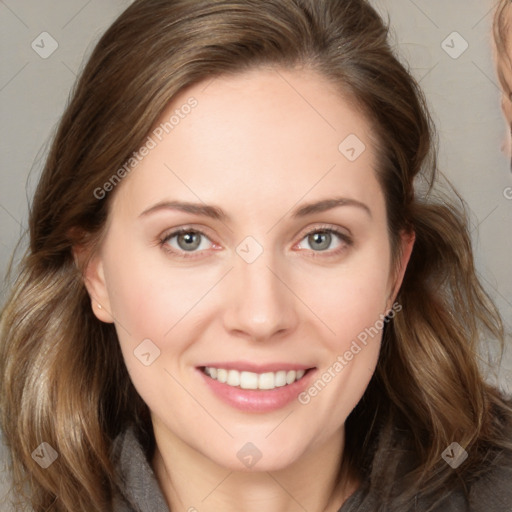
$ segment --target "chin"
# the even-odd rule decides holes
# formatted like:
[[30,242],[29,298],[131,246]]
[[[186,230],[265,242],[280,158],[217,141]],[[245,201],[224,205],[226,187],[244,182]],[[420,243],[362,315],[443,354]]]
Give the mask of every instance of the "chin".
[[[267,442],[266,444],[255,442],[246,441],[244,442],[237,442],[235,447],[226,447],[223,453],[213,454],[204,454],[215,463],[231,471],[253,473],[283,470],[291,466],[299,460],[303,451],[298,452],[297,447],[289,447],[285,451],[282,447],[275,447]],[[234,453],[234,457],[230,454]]]

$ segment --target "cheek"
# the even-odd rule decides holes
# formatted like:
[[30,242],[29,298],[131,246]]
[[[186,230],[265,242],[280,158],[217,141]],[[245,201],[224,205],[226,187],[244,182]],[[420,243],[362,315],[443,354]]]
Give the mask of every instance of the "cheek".
[[174,269],[169,270],[169,265],[155,265],[143,249],[137,254],[137,248],[133,248],[122,261],[116,262],[111,259],[106,272],[110,302],[120,345],[128,372],[135,387],[151,410],[160,410],[165,404],[165,396],[179,397],[183,393],[166,371],[174,372],[173,361],[185,351],[190,342],[186,334],[189,317],[187,314],[205,291],[204,276],[200,285],[200,276]]
[[157,247],[141,248],[136,245],[129,247],[129,241],[123,240],[122,246],[128,248],[121,262],[107,256],[107,281],[111,308],[117,323],[135,338],[153,337],[159,340],[164,339],[178,322],[180,322],[208,290],[216,277],[216,268],[199,272],[173,265],[166,258],[164,251]]
[[[159,345],[172,337],[174,347],[183,336],[176,337],[172,335],[183,330],[193,316],[196,322],[210,318],[214,311],[222,312],[223,297],[216,295],[224,291],[229,294],[229,277],[215,290],[210,290],[226,270],[222,265],[201,266],[194,270],[189,268],[171,265],[164,254],[153,255],[160,249],[150,248],[152,257],[148,257],[148,250],[129,246],[129,240],[120,240],[117,245],[128,248],[120,260],[107,256],[106,273],[111,310],[119,330],[121,343],[129,343],[131,348],[146,338],[153,339]],[[308,323],[317,334],[324,332],[332,349],[340,349],[365,329],[372,326],[385,311],[387,297],[389,292],[389,249],[386,239],[368,245],[364,250],[354,253],[338,264],[322,265],[299,259],[296,264],[284,261],[280,273],[301,301],[294,301],[291,292],[289,306],[297,308],[301,318],[298,323]],[[203,300],[206,294],[217,297],[214,301]],[[306,310],[299,302],[307,306]]]
[[[302,292],[307,295],[307,301],[316,314],[335,334],[328,337],[332,349],[341,350],[367,328],[374,326],[377,321],[381,320],[386,311],[387,302],[390,292],[390,261],[386,251],[381,249],[377,245],[363,252],[356,254],[337,269],[330,269],[318,274],[305,272],[303,276],[308,276]],[[382,245],[386,247],[385,241]]]
[[363,275],[341,276],[337,287],[338,293],[332,292],[330,297],[324,297],[324,302],[330,299],[329,311],[327,315],[330,328],[334,331],[335,335],[324,337],[324,343],[329,355],[323,362],[323,366],[332,373],[343,374],[338,380],[338,384],[343,384],[345,398],[353,397],[356,401],[362,394],[373,373],[378,358],[386,310],[386,281],[379,272],[372,272],[369,268]]
[[[375,248],[359,255],[357,259],[325,279],[323,291],[320,287],[311,287],[312,291],[310,298],[312,304],[322,312],[322,319],[334,333],[326,333],[322,341],[327,351],[322,361],[322,367],[319,377],[322,382],[336,382],[331,388],[333,393],[331,407],[342,415],[355,406],[367,387],[378,360],[383,329],[386,324],[386,316],[390,289],[390,260],[386,252],[375,245]],[[336,393],[335,389],[343,389],[343,393]]]

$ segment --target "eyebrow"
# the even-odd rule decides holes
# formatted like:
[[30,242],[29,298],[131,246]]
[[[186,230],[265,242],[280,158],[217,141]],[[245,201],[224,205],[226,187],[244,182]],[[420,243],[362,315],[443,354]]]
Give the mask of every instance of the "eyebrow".
[[[143,211],[138,217],[142,217],[163,210],[175,210],[196,215],[203,216],[222,221],[229,221],[230,217],[219,207],[204,204],[178,201],[162,201]],[[355,199],[340,197],[336,198],[326,199],[311,203],[306,204],[292,211],[291,217],[296,218],[301,218],[318,213],[322,213],[335,208],[345,206],[356,207],[367,213],[369,217],[373,217],[370,208],[365,204]]]
[[317,213],[321,213],[342,206],[350,206],[359,208],[366,212],[372,218],[372,213],[369,207],[365,204],[354,199],[341,197],[339,198],[327,199],[312,203],[307,204],[295,210],[292,215],[294,217],[303,217]]

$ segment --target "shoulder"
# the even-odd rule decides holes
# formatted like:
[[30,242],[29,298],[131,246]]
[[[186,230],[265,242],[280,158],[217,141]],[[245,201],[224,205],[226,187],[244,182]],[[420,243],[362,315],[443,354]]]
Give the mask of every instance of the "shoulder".
[[[502,403],[503,409],[493,407],[489,412],[494,430],[488,437],[494,440],[490,442],[480,442],[479,446],[467,448],[467,458],[469,469],[465,471],[463,465],[458,473],[459,477],[458,489],[454,489],[453,498],[457,501],[455,497],[464,498],[465,506],[459,505],[453,509],[454,511],[469,512],[512,512],[512,421],[510,411],[512,411],[512,401],[505,399]],[[438,512],[446,510],[441,507]],[[504,410],[508,407],[509,411]]]
[[[512,427],[509,412],[498,411],[492,412],[495,429],[484,437],[493,440],[488,442],[480,441],[477,445],[467,448],[467,460],[457,467],[449,468],[440,460],[439,473],[423,487],[415,491],[419,466],[416,453],[411,447],[411,432],[404,428],[398,428],[394,425],[386,425],[381,430],[366,483],[354,499],[359,498],[365,505],[367,500],[369,505],[361,510],[404,512],[416,511],[423,512],[512,512]],[[347,512],[360,509],[347,507]],[[382,508],[383,503],[388,504]]]
[[[492,445],[486,444],[479,448],[468,448],[468,461],[473,468],[467,472],[461,471],[459,490],[453,493],[464,497],[467,507],[459,509],[465,512],[512,512],[512,422],[508,413],[504,415],[496,410],[489,413],[493,415],[494,425],[498,427],[492,436],[494,440]],[[504,406],[512,407],[512,401],[505,400]],[[471,458],[475,458],[473,464],[471,465]]]
[[[484,470],[472,483],[469,490],[469,511],[474,512],[512,512],[512,449],[504,449],[500,450],[491,450],[484,462]],[[511,428],[509,440],[512,444],[512,429]]]
[[498,468],[487,476],[481,478],[477,483],[473,485],[469,496],[470,512],[512,512],[512,468],[508,464],[506,467]]

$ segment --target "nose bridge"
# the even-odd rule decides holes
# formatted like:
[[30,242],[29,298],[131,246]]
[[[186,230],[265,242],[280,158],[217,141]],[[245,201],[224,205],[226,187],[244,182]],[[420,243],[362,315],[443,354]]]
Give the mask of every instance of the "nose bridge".
[[276,259],[271,250],[263,251],[252,263],[239,256],[234,268],[232,278],[236,281],[230,284],[229,295],[225,312],[225,326],[228,330],[242,333],[251,338],[264,340],[277,333],[293,330],[297,322],[294,296],[281,280],[286,281],[286,276],[280,276]]

